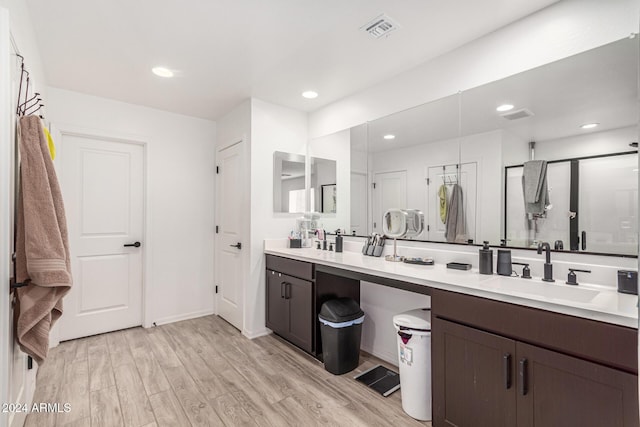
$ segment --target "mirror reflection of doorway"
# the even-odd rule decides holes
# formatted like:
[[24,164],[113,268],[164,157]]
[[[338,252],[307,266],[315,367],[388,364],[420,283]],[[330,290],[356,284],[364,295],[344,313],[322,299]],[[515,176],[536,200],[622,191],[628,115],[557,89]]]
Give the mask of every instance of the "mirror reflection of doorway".
[[441,215],[440,208],[440,199],[439,192],[442,185],[447,189],[447,204],[451,197],[451,190],[454,184],[460,185],[462,189],[463,203],[467,234],[467,239],[471,239],[477,244],[476,223],[477,164],[473,162],[459,164],[460,172],[458,173],[455,165],[443,165],[428,167],[427,214],[425,219],[427,223],[425,227],[426,240],[442,242],[446,241],[445,235],[446,225]]
[[346,231],[349,233],[354,233],[357,235],[364,235],[368,234],[367,227],[367,176],[366,172],[356,172],[352,171],[351,175],[350,198],[351,196],[350,209],[350,229]]
[[373,200],[373,224],[372,231],[382,235],[382,219],[385,212],[391,208],[403,209],[407,209],[407,173],[405,169],[401,171],[374,173]]

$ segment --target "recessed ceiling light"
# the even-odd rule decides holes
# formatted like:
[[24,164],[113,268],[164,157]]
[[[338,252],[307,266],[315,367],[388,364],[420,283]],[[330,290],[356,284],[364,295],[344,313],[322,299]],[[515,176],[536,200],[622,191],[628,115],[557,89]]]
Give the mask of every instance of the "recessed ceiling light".
[[598,123],[588,123],[580,126],[580,128],[585,129],[591,129],[596,127],[600,124]]
[[395,135],[391,134],[387,134],[382,137],[386,140],[391,140],[395,139]]
[[514,105],[508,104],[504,104],[499,106],[496,108],[496,111],[501,112],[505,112],[510,110],[514,108]]
[[309,90],[302,93],[302,95],[304,98],[311,99],[318,97],[318,93],[314,91]]
[[174,75],[173,71],[167,68],[158,66],[160,67],[156,67],[152,68],[152,72],[156,75],[162,77],[169,78],[174,76]]

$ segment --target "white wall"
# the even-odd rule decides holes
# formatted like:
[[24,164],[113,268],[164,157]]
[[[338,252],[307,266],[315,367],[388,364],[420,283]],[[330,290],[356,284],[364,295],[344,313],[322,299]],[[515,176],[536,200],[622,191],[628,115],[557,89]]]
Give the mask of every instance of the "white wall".
[[251,338],[269,333],[265,325],[265,266],[263,248],[264,238],[282,238],[288,236],[290,231],[295,228],[295,220],[300,214],[273,213],[273,151],[280,151],[306,155],[307,149],[307,114],[252,98],[250,116],[251,187],[250,214],[250,243],[248,266],[248,276],[245,282],[245,291],[244,334]]
[[563,0],[525,18],[476,40],[462,47],[372,87],[327,106],[311,114],[309,120],[310,136],[315,137],[341,130],[465,90],[507,77],[620,39],[638,31],[640,4],[635,0]]
[[[25,66],[30,74],[30,85],[34,88],[29,90],[30,93],[37,92],[41,93],[45,104],[48,102],[45,75],[35,33],[26,1],[22,0],[0,0],[0,7],[6,8],[9,12],[11,36],[20,53],[25,59]],[[44,110],[46,114],[47,109],[45,106]]]
[[393,316],[406,311],[418,308],[430,307],[430,300],[429,296],[401,290],[361,280],[361,307],[365,314],[365,321],[363,325],[361,347],[365,351],[393,364],[398,366],[397,341],[397,335],[393,325]]
[[[13,110],[11,101],[10,54],[9,15],[7,10],[0,6],[0,199],[0,235],[4,236],[0,243],[0,278],[2,291],[0,295],[0,402],[10,402],[10,393],[11,366],[12,333],[10,326],[10,297],[7,291],[11,274],[11,265],[10,260],[12,227],[10,220],[13,210],[13,202],[11,195],[13,152],[12,148],[13,144],[10,130],[13,123]],[[8,425],[9,413],[0,413],[0,425]]]
[[[535,159],[554,160],[605,154],[637,150],[629,146],[630,142],[638,141],[638,129],[636,125],[627,127],[575,136],[565,138],[536,142],[535,151]],[[522,163],[527,159],[521,159],[518,163]]]
[[128,136],[147,141],[147,225],[149,232],[144,243],[148,267],[145,272],[148,300],[144,317],[147,327],[154,321],[159,324],[212,313],[214,309],[213,283],[214,205],[214,163],[216,126],[214,122],[179,115],[139,106],[49,87],[48,92],[49,118],[55,126],[63,130],[67,127],[84,129],[89,135],[93,129],[116,136]]
[[477,166],[476,209],[476,244],[487,240],[494,244],[499,244],[501,224],[500,220],[502,211],[500,209],[503,189],[502,178],[502,149],[503,131],[493,131],[464,137],[461,142],[461,163],[476,162]]

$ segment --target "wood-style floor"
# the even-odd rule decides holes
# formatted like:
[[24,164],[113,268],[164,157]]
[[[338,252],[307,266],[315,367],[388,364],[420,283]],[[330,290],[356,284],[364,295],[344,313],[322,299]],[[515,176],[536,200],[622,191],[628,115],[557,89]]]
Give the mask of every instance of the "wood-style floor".
[[402,411],[399,391],[386,399],[352,379],[355,374],[383,362],[363,353],[357,371],[337,377],[326,371],[319,362],[273,335],[250,340],[217,316],[209,316],[148,329],[136,328],[65,342],[50,351],[50,356],[39,369],[34,402],[71,403],[71,412],[29,414],[25,426],[45,427],[50,426],[112,427],[123,426],[304,426],[321,425],[344,426],[432,426],[414,420]]

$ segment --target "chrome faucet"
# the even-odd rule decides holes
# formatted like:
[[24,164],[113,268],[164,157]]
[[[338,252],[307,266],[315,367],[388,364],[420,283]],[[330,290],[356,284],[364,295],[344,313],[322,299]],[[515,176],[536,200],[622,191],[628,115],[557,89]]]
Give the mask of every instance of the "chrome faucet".
[[544,248],[546,253],[545,255],[546,257],[544,267],[544,275],[542,280],[548,282],[554,282],[553,275],[553,266],[551,263],[551,256],[550,252],[551,250],[550,246],[548,242],[542,242],[538,244],[537,251],[538,254],[541,254]]

